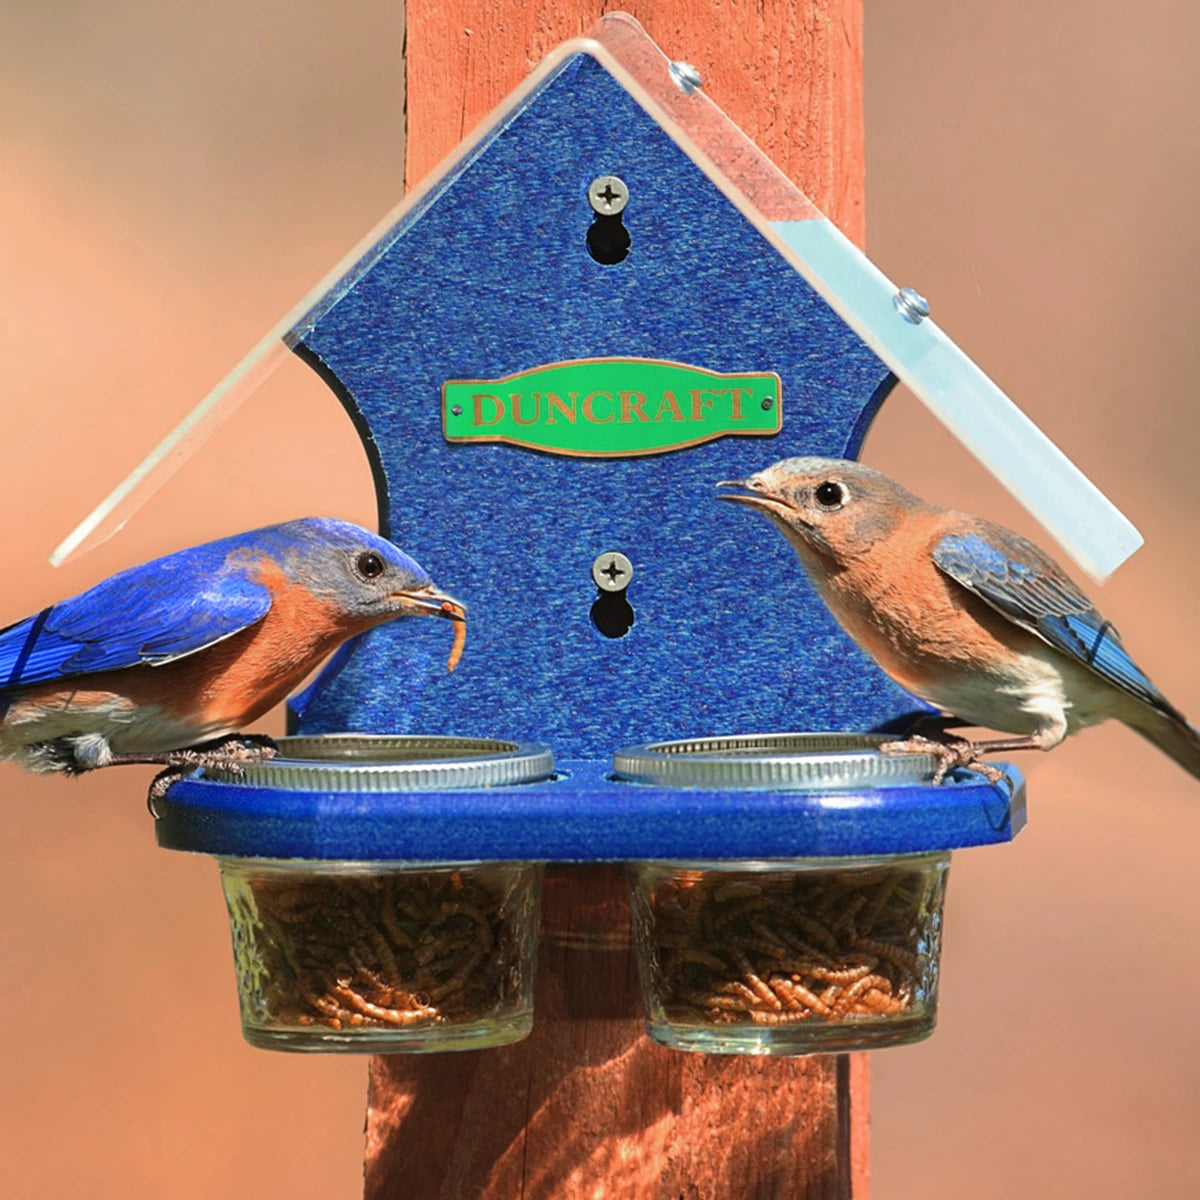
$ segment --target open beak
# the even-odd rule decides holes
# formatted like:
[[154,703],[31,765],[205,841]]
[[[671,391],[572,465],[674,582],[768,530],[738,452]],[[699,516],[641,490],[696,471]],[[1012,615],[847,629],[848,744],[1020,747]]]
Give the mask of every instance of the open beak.
[[431,585],[424,588],[393,593],[392,598],[401,601],[403,615],[442,617],[455,622],[453,643],[447,666],[448,673],[453,672],[461,659],[466,637],[466,607],[452,597]]
[[769,493],[756,476],[743,480],[718,481],[716,487],[735,487],[745,489],[741,494],[719,494],[717,499],[746,505],[768,514],[795,522],[798,520],[798,510],[791,504]]
[[408,591],[399,591],[391,594],[392,599],[402,601],[407,615],[435,616],[466,623],[466,607],[449,595],[430,585],[424,588]]

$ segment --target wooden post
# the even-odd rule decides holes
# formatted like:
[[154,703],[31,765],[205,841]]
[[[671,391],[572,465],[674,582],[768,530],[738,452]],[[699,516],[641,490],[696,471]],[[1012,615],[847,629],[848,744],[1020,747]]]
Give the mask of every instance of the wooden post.
[[552,867],[546,875],[533,1033],[522,1043],[501,1049],[428,1056],[380,1056],[371,1060],[366,1163],[366,1200],[570,1200],[601,1195],[612,1200],[716,1200],[859,1200],[867,1195],[867,1080],[865,1055],[784,1059],[701,1055],[667,1050],[646,1038],[629,941],[629,908],[623,867],[602,865]]
[[[868,1194],[868,1088],[866,1055],[792,1059],[709,1056],[668,1051],[645,1037],[629,940],[629,908],[623,867],[557,866],[546,871],[534,1033],[519,1045],[488,1051],[372,1058],[367,1120],[366,1200],[564,1200],[602,1195],[610,1200],[737,1197],[741,1200],[863,1200]],[[707,92],[850,238],[863,242],[862,0],[803,0],[796,4],[730,6],[711,0],[629,0],[625,5],[667,53],[698,66]],[[407,182],[418,182],[559,43],[587,32],[606,6],[590,0],[407,0]]]
[[569,38],[586,35],[605,10],[628,10],[667,54],[690,62],[700,70],[705,92],[847,236],[861,246],[865,235],[861,0],[797,0],[787,3],[729,5],[718,0],[627,0],[621,4],[593,0],[408,0],[406,19],[406,186],[413,187],[521,82],[545,55]]

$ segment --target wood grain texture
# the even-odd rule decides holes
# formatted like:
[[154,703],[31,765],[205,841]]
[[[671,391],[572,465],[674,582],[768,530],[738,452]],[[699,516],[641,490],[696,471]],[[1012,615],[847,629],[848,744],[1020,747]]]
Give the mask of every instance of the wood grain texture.
[[367,1134],[366,1197],[370,1200],[517,1200],[573,1200],[602,1195],[608,1200],[699,1200],[726,1196],[752,1200],[842,1200],[865,1197],[865,1060],[825,1057],[781,1059],[710,1056],[670,1051],[646,1039],[628,939],[629,911],[623,867],[550,867],[546,878],[534,1032],[526,1041],[504,1049],[423,1057],[390,1056],[372,1059]]
[[566,40],[586,34],[604,12],[620,8],[636,17],[669,57],[690,62],[700,70],[707,93],[851,239],[862,245],[865,231],[861,0],[801,0],[795,3],[746,4],[725,0],[627,0],[604,4],[593,0],[409,0],[407,11],[406,72],[407,99],[406,180],[409,187],[423,179],[548,53]]

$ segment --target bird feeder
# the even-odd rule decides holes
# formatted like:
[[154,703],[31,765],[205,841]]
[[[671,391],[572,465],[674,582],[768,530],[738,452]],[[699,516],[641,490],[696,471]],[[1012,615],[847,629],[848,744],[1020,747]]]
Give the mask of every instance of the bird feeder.
[[[220,857],[227,883],[248,1037],[261,1046],[376,1050],[492,1044],[528,1030],[523,983],[532,966],[533,869],[494,864],[630,862],[650,1033],[673,1046],[710,1052],[793,1053],[889,1044],[926,1035],[933,1026],[942,891],[949,850],[1009,841],[1024,824],[1024,788],[1014,770],[998,785],[962,772],[933,787],[931,761],[880,756],[877,741],[929,714],[849,641],[809,587],[782,538],[714,497],[714,485],[794,454],[855,458],[878,406],[901,377],[1038,513],[1093,572],[1107,572],[1136,545],[1136,533],[931,321],[922,298],[887,281],[696,87],[694,70],[666,58],[630,17],[608,15],[591,38],[564,45],[238,369],[252,379],[289,350],[316,369],[352,416],[375,474],[381,531],[418,558],[470,606],[470,635],[460,668],[447,675],[440,622],[381,625],[345,647],[292,706],[284,758],[229,777],[203,771],[173,786],[158,812],[161,845]],[[460,885],[483,919],[457,912],[452,938],[474,947],[439,976],[418,979],[416,947],[437,939]],[[397,743],[364,741],[347,757],[345,735],[451,738],[458,754],[425,776]],[[196,428],[235,396],[226,388],[138,476],[153,483]],[[529,744],[552,749],[530,776],[487,774]],[[344,914],[289,944],[282,928],[295,912],[332,914]],[[97,536],[147,488],[122,491],[79,536]],[[432,994],[453,978],[474,1001],[447,1017]]]
[[[527,862],[404,863],[391,857],[386,834],[378,852],[360,842],[345,858],[221,855],[221,873],[231,924],[244,1035],[253,1046],[291,1050],[395,1052],[485,1048],[524,1038],[531,1028],[540,867]],[[359,795],[377,832],[387,823],[372,798],[410,792],[427,794],[445,788],[497,787],[547,778],[553,774],[553,757],[547,748],[483,739],[351,736],[284,739],[282,757],[230,771],[212,770],[213,778],[309,796],[351,789]]]
[[[941,920],[949,856],[945,851],[908,854],[826,855],[792,860],[647,862],[630,864],[633,918],[647,1030],[654,1039],[675,1048],[711,1052],[792,1054],[864,1049],[918,1040],[932,1032],[936,1016]],[[936,768],[931,756],[886,757],[877,751],[882,738],[860,735],[785,735],[696,739],[623,749],[615,757],[616,778],[662,785],[816,793],[835,812],[839,792],[858,800],[875,788],[922,784]]]

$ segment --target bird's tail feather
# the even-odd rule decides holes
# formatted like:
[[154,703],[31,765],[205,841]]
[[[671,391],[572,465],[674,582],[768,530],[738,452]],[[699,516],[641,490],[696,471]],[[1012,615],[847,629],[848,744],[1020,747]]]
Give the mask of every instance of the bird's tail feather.
[[1138,705],[1136,710],[1121,714],[1123,720],[1130,727],[1176,761],[1181,767],[1200,780],[1200,731],[1182,718],[1165,714],[1147,705]]

